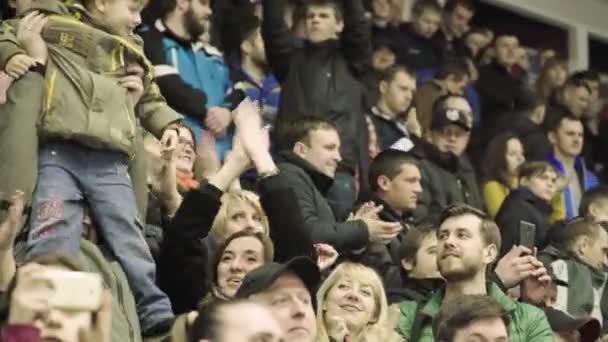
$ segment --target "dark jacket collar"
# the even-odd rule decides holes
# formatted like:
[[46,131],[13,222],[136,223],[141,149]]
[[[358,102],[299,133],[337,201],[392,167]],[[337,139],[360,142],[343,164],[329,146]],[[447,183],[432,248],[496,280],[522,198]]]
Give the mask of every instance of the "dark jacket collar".
[[536,196],[528,187],[521,186],[514,191],[514,195],[519,197],[533,206],[547,216],[551,215],[552,211],[552,205],[544,200]]
[[155,28],[164,35],[179,44],[183,46],[190,47],[197,40],[193,39],[187,39],[180,37],[173,32],[164,22],[162,19],[158,19],[155,23]]
[[298,156],[294,153],[290,151],[282,151],[277,158],[278,162],[283,162],[293,164],[301,168],[305,172],[307,173],[312,180],[318,190],[325,196],[329,190],[333,182],[333,179],[320,172],[311,164],[307,161]]
[[399,215],[389,204],[375,194],[373,193],[367,196],[361,198],[365,200],[361,201],[362,202],[372,201],[377,205],[383,205],[383,210],[379,214],[380,218],[385,221],[392,222],[399,222],[404,223],[408,221],[412,217],[412,213],[404,213],[403,215]]
[[460,168],[461,164],[458,156],[450,152],[442,152],[433,145],[419,138],[414,144],[414,148],[412,152],[416,158],[421,159],[427,159],[436,164],[450,171],[455,172]]

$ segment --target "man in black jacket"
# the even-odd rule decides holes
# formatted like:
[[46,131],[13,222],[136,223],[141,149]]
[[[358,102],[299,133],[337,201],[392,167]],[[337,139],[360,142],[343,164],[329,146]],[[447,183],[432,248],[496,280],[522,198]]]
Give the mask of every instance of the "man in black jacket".
[[503,115],[508,115],[516,108],[518,108],[526,93],[524,83],[512,73],[512,68],[517,61],[516,51],[519,46],[519,41],[517,37],[512,35],[500,35],[495,39],[494,46],[496,53],[495,61],[480,68],[480,76],[476,86],[482,101],[482,127],[491,127]]
[[[406,233],[409,229],[408,223],[411,222],[411,212],[415,209],[418,197],[422,190],[420,183],[421,177],[416,160],[399,150],[388,149],[377,156],[372,162],[370,166],[369,180],[371,193],[365,200],[382,206],[382,210],[378,213],[378,217],[384,221],[400,223],[403,230],[400,236]],[[401,238],[397,237],[387,242],[370,242],[361,258],[360,262],[375,269],[382,278],[386,287],[400,287],[401,282],[398,252]]]
[[339,150],[340,146],[340,140],[335,125],[330,121],[313,117],[301,117],[288,124],[284,124],[280,132],[278,166],[280,171],[278,176],[291,186],[296,194],[297,200],[304,223],[314,243],[326,243],[332,245],[341,253],[364,249],[369,241],[391,241],[402,229],[400,223],[384,222],[376,218],[375,212],[359,215],[354,219],[342,223],[338,223],[328,203],[326,196],[334,178],[341,158]]
[[329,194],[337,216],[344,217],[353,205],[356,197],[355,184],[355,173],[366,174],[367,154],[367,138],[365,133],[364,106],[364,88],[358,79],[364,76],[367,71],[371,54],[370,29],[361,0],[338,1],[318,0],[309,2],[306,9],[306,40],[302,48],[296,48],[293,40],[284,21],[283,0],[264,0],[262,32],[267,54],[268,61],[275,75],[281,84],[282,90],[277,119],[277,128],[289,120],[308,115],[325,118],[334,123],[338,130],[342,145],[341,152],[343,160],[335,177],[335,181]]
[[401,27],[402,39],[400,43],[401,51],[398,61],[414,71],[439,67],[441,55],[436,45],[432,40],[433,36],[437,31],[441,22],[442,9],[439,3],[435,0],[417,0],[412,7],[412,22]]
[[541,249],[545,247],[550,224],[549,220],[552,212],[551,201],[556,192],[557,171],[549,162],[527,162],[520,168],[520,187],[509,194],[504,201],[496,217],[496,222],[500,228],[502,237],[502,247],[500,253],[503,257],[514,245],[520,245],[520,225],[522,221],[534,224],[536,229],[535,245]]

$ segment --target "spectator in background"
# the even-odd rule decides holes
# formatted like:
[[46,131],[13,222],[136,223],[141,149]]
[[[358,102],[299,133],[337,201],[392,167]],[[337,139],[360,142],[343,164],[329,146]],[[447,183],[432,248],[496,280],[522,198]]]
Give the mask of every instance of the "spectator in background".
[[410,229],[409,224],[412,218],[412,214],[416,207],[417,200],[422,190],[420,183],[421,179],[420,172],[417,165],[417,161],[404,152],[392,149],[388,149],[379,154],[371,163],[369,177],[371,195],[363,200],[371,201],[382,209],[378,213],[378,217],[387,222],[399,222],[403,228],[402,232],[398,237],[388,241],[367,243],[366,251],[362,254],[360,262],[376,270],[382,278],[386,288],[397,288],[402,284],[401,280],[398,254],[400,246],[400,237]]
[[560,118],[552,121],[548,129],[548,138],[553,148],[553,152],[549,155],[548,160],[558,171],[560,176],[564,177],[565,181],[563,208],[558,209],[563,212],[568,220],[577,215],[583,193],[587,190],[599,184],[598,180],[594,173],[588,169],[584,160],[581,155],[584,140],[583,125],[580,118],[571,116],[563,116]]
[[466,205],[456,205],[446,209],[441,215],[440,225],[437,235],[438,242],[437,263],[440,272],[447,282],[445,288],[434,293],[429,300],[421,302],[406,301],[399,304],[401,315],[397,330],[401,336],[409,341],[433,341],[432,323],[438,315],[442,306],[464,295],[486,295],[496,300],[507,313],[510,320],[509,329],[512,333],[511,339],[517,341],[550,341],[552,337],[551,330],[544,314],[541,310],[532,306],[517,302],[510,298],[494,283],[486,281],[487,267],[496,260],[501,242],[499,228],[481,211]]
[[435,226],[429,224],[415,227],[409,230],[402,240],[398,253],[399,265],[402,283],[396,287],[388,287],[387,292],[389,303],[395,303],[407,300],[420,302],[429,300],[431,295],[444,284],[442,277],[437,267],[437,230]]
[[[413,133],[409,132],[406,123],[408,116],[413,114],[410,111],[413,97],[416,90],[416,81],[415,76],[410,70],[405,67],[397,65],[392,67],[385,71],[379,85],[380,98],[375,106],[371,108],[370,112],[366,118],[368,125],[369,133],[369,137],[376,137],[376,141],[370,141],[370,149],[374,148],[378,152],[383,151],[389,148],[399,140],[405,138],[409,140],[410,149],[413,145],[409,136]],[[370,153],[370,157],[375,157],[375,154]]]
[[392,43],[398,45],[401,38],[399,30],[393,19],[394,14],[393,11],[393,0],[371,0],[371,12],[372,34],[372,41],[375,42],[379,40],[384,40]]
[[363,265],[345,262],[337,266],[321,285],[316,295],[317,307],[317,324],[318,334],[317,341],[322,342],[351,340],[356,341],[381,341],[394,342],[401,341],[400,337],[394,330],[397,317],[390,317],[397,315],[390,313],[382,281],[374,270]]
[[579,216],[588,217],[592,218],[595,222],[608,222],[608,187],[605,185],[600,185],[590,189],[584,193],[579,209]]
[[194,131],[197,143],[201,138],[201,130],[205,128],[212,132],[216,138],[216,144],[221,159],[230,147],[232,139],[229,127],[231,120],[231,113],[226,107],[225,99],[232,86],[228,69],[221,54],[216,48],[200,42],[199,38],[208,28],[212,13],[209,0],[170,0],[162,2],[160,16],[153,25],[142,27],[140,33],[145,42],[145,53],[155,68],[155,74],[160,90],[170,107],[183,114],[187,125]]
[[569,77],[563,87],[556,91],[554,101],[550,102],[547,110],[547,114],[544,123],[545,127],[547,128],[553,125],[555,120],[559,120],[562,116],[572,116],[582,120],[584,115],[589,108],[591,97],[591,89],[585,80],[573,75]]
[[462,342],[474,340],[478,340],[498,342],[504,342],[509,341],[509,335],[510,319],[508,311],[503,308],[500,303],[488,296],[476,295],[465,295],[447,303],[442,308],[433,324],[433,332],[434,340],[438,342]]
[[473,61],[477,61],[479,57],[481,52],[492,43],[493,39],[493,32],[486,28],[480,28],[474,27],[465,34],[464,39],[464,43],[468,51],[468,56],[471,57]]
[[312,117],[301,117],[286,125],[279,132],[280,150],[278,160],[279,178],[284,179],[294,190],[308,234],[312,237],[313,243],[326,243],[335,247],[340,253],[359,250],[367,245],[368,241],[388,241],[395,237],[403,229],[398,222],[385,222],[375,218],[375,213],[370,213],[349,221],[338,223],[325,196],[335,175],[341,157],[339,151],[341,142],[336,128],[332,122],[324,119]]
[[440,51],[443,51],[444,57],[451,56],[465,56],[466,52],[462,39],[467,31],[470,29],[470,22],[475,13],[475,7],[472,0],[448,0],[444,7],[441,29],[435,34],[434,39]]
[[263,40],[261,34],[261,20],[254,15],[255,4],[248,2],[244,5],[229,7],[225,8],[224,19],[224,26],[222,30],[223,45],[229,64],[234,93],[230,96],[235,98],[235,102],[244,96],[256,101],[260,107],[264,123],[271,127],[275,124],[280,94],[280,85],[269,69]]
[[608,264],[608,234],[603,224],[594,222],[591,218],[577,218],[564,224],[558,225],[551,230],[550,238],[551,244],[539,254],[539,258],[555,275],[559,279],[567,283],[569,287],[557,286],[557,300],[554,307],[576,317],[586,317],[590,316],[598,320],[604,328],[608,319],[608,307],[606,303],[606,287],[607,277],[605,269]]
[[[606,140],[602,135],[600,115],[601,107],[601,103],[599,96],[600,78],[597,72],[590,70],[578,72],[572,75],[571,78],[582,80],[588,87],[590,91],[589,103],[586,110],[583,112],[582,116],[584,127],[584,135],[583,156],[589,168],[595,172],[599,172],[604,169],[608,159],[605,155],[603,148],[603,140]],[[580,95],[577,97],[580,99]]]
[[495,127],[484,129],[481,146],[482,149],[496,136],[502,132],[513,132],[519,139],[522,144],[526,160],[535,161],[546,160],[546,156],[550,154],[551,150],[551,146],[548,140],[547,135],[542,127],[546,112],[546,107],[545,102],[540,96],[527,91],[521,103],[515,111],[514,115],[508,116],[504,116],[498,120]]
[[548,60],[543,64],[539,77],[536,83],[536,93],[547,102],[555,96],[555,92],[565,84],[568,74],[568,68],[567,61],[556,57]]
[[433,115],[433,106],[437,99],[448,94],[459,95],[463,95],[465,88],[470,81],[470,77],[466,62],[462,59],[456,58],[452,58],[443,61],[436,74],[434,79],[426,81],[418,90],[414,96],[414,101],[423,136],[428,137],[430,130],[431,123]]
[[355,174],[363,175],[367,174],[367,138],[365,133],[364,104],[364,89],[360,82],[367,72],[371,56],[371,40],[369,26],[365,16],[362,0],[338,1],[326,0],[316,0],[308,3],[306,7],[306,44],[301,48],[295,47],[283,19],[284,8],[282,0],[264,0],[262,32],[269,64],[282,87],[277,124],[279,130],[281,125],[303,116],[313,116],[331,120],[337,127],[341,144],[341,161],[328,194],[328,198],[338,217],[345,218],[356,200],[356,187]]
[[396,64],[397,54],[398,49],[393,42],[385,38],[380,38],[373,41],[371,61],[371,67],[364,79],[364,83],[367,89],[367,93],[365,96],[365,108],[370,108],[376,105],[380,97],[379,85],[387,70]]
[[412,153],[421,160],[419,166],[422,177],[422,191],[414,215],[416,222],[428,221],[433,222],[444,208],[455,203],[466,203],[478,208],[483,208],[483,202],[478,186],[477,178],[474,169],[465,153],[466,148],[469,142],[472,122],[471,108],[464,97],[456,95],[448,95],[438,98],[434,105],[431,126],[431,132],[427,138],[431,143],[420,144],[419,148],[415,147]]
[[480,76],[476,86],[481,98],[482,118],[482,127],[491,127],[503,115],[510,115],[520,104],[523,100],[525,87],[521,79],[516,76],[512,73],[512,69],[517,61],[516,51],[519,46],[519,41],[517,37],[512,35],[498,35],[494,42],[494,47],[496,51],[496,57],[493,63],[480,67]]
[[436,69],[440,64],[440,53],[434,43],[432,38],[440,27],[442,14],[442,8],[436,0],[417,0],[412,7],[412,14],[411,23],[401,27],[401,40],[399,44],[400,49],[398,61],[403,64],[411,70],[415,71],[426,69]]
[[[282,329],[269,308],[263,305],[242,300],[228,301],[230,302],[211,303],[200,308],[198,315],[192,326],[190,341],[237,342],[255,341],[274,342],[279,342],[284,341],[284,335]],[[247,316],[247,320],[242,318]]]
[[487,148],[483,166],[484,180],[482,188],[486,212],[493,218],[495,217],[508,194],[514,189],[518,188],[518,183],[519,167],[525,162],[524,151],[522,144],[519,138],[512,133],[504,133],[495,137],[490,143]]
[[556,194],[556,183],[558,175],[554,167],[546,162],[529,162],[523,164],[519,172],[519,188],[512,190],[505,199],[496,216],[496,222],[501,229],[502,243],[501,256],[505,255],[514,245],[519,245],[521,240],[520,231],[520,225],[522,221],[535,225],[535,245],[542,249],[546,244],[552,210],[552,200]]

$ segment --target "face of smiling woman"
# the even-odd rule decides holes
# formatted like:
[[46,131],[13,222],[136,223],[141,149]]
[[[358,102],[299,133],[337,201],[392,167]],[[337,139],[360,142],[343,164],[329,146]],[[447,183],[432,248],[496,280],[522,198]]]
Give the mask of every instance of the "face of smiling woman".
[[351,334],[358,334],[363,328],[376,319],[374,315],[376,311],[377,303],[375,290],[371,283],[363,279],[346,275],[344,275],[337,280],[327,293],[323,307],[325,311],[325,321],[340,320],[345,322],[348,329]]

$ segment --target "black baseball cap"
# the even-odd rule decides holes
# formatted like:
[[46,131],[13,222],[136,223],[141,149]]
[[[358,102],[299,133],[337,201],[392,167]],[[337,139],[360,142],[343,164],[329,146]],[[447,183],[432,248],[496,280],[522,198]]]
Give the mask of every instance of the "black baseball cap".
[[300,256],[292,259],[284,263],[280,263],[272,262],[261,266],[249,272],[245,277],[234,298],[247,298],[254,294],[262,292],[267,289],[282,275],[288,272],[292,272],[298,276],[304,283],[313,298],[321,279],[320,271],[317,265],[309,257]]
[[601,327],[600,322],[596,319],[591,317],[581,318],[575,318],[562,311],[554,309],[550,307],[545,307],[544,310],[552,330],[557,333],[564,333],[578,331],[581,338],[581,342],[594,342],[600,337],[601,331]]
[[466,131],[470,131],[471,129],[468,116],[465,112],[457,109],[449,108],[434,111],[431,123],[431,129],[434,130],[440,129],[449,125],[456,125],[460,127]]

